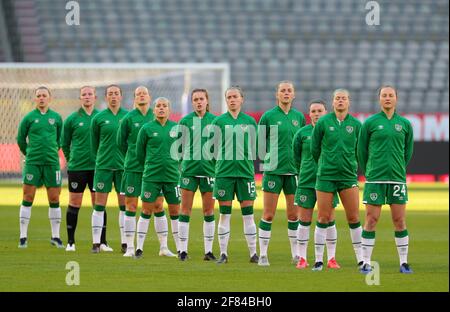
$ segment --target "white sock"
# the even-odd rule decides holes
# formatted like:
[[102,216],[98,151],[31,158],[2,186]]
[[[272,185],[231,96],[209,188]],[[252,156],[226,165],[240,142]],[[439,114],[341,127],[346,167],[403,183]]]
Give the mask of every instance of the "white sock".
[[102,231],[104,220],[104,211],[101,211],[93,210],[92,217],[92,229],[93,243],[96,244],[100,244],[101,233]]
[[215,232],[215,220],[209,222],[205,221],[203,223],[204,244],[204,246],[205,254],[212,251],[213,244]]
[[[297,239],[298,227],[299,221],[297,220],[294,221],[288,220],[288,237],[290,242],[291,252],[292,259],[298,256],[298,250]],[[290,227],[294,225],[295,229],[291,229]]]
[[143,250],[143,248],[145,240],[148,230],[150,218],[145,218],[141,215],[139,218],[137,225],[137,233],[136,231],[137,239],[137,243],[136,250],[138,249]]
[[[259,230],[259,238],[260,256],[267,256],[268,254],[268,247],[270,242],[271,234],[271,226],[272,222],[267,221],[263,219],[261,219]],[[266,230],[260,228],[262,226],[266,228]]]
[[250,215],[243,215],[244,230],[244,234],[247,241],[248,249],[249,249],[250,257],[256,254],[256,244],[257,240],[256,236],[257,234],[256,225],[254,221],[254,215],[252,214]]
[[179,241],[178,233],[179,223],[178,217],[177,215],[177,219],[171,219],[171,229],[174,241],[176,246],[176,250],[178,251],[180,250]]
[[50,220],[51,226],[52,238],[59,238],[60,236],[61,213],[61,208],[59,207],[57,208],[49,208],[49,213],[48,215]]
[[160,249],[167,248],[168,224],[165,214],[162,216],[158,217],[155,215],[154,227],[157,234],[160,245]]
[[327,232],[326,226],[328,224],[322,225],[326,227],[320,227],[316,224],[314,236],[315,244],[315,262],[323,262],[323,257]]
[[397,245],[397,250],[399,255],[400,265],[404,263],[408,263],[407,258],[408,258],[409,236],[408,234],[407,236],[403,237],[395,237],[396,247]]
[[327,255],[328,261],[333,258],[335,258],[337,239],[337,232],[335,224],[331,225],[333,226],[328,226],[327,229],[326,243],[327,249]]
[[27,232],[29,223],[31,216],[31,206],[25,206],[21,205],[20,208],[19,218],[20,222],[20,238],[27,238]]
[[126,243],[126,240],[124,230],[124,225],[125,211],[119,210],[119,217],[118,217],[121,239],[121,243],[124,244]]
[[223,254],[227,255],[227,248],[230,236],[230,223],[231,215],[229,214],[220,214],[219,222],[218,227],[218,236],[220,249],[220,253]]
[[375,238],[366,238],[362,237],[362,243],[361,247],[362,251],[362,255],[364,263],[371,264],[371,257],[372,253],[375,243]]
[[307,259],[307,250],[310,234],[310,225],[305,225],[299,224],[297,240],[298,244],[299,256],[300,258]]
[[353,247],[357,261],[357,263],[360,263],[362,260],[361,244],[362,234],[362,228],[360,224],[358,227],[354,228],[350,228],[351,239],[352,241]]
[[134,240],[136,229],[136,218],[135,216],[131,216],[125,215],[124,218],[124,231],[125,241],[127,245],[127,250],[134,251]]
[[189,229],[189,222],[179,221],[178,224],[178,230],[179,248],[179,252],[188,252]]

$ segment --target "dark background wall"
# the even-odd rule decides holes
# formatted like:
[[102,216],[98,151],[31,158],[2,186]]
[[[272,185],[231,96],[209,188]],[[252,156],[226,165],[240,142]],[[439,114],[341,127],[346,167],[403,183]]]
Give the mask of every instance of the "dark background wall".
[[438,175],[443,174],[449,174],[449,142],[415,142],[414,147],[414,153],[411,161],[408,167],[408,174],[434,174]]

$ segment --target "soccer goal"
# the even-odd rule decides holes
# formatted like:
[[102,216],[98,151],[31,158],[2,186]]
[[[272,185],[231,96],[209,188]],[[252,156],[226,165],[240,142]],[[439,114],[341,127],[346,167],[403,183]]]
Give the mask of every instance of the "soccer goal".
[[33,90],[39,86],[47,86],[52,92],[51,108],[61,114],[64,119],[79,107],[79,88],[85,85],[96,86],[98,99],[96,107],[100,109],[106,108],[104,96],[105,87],[110,84],[118,84],[123,89],[123,97],[122,106],[129,110],[133,107],[133,90],[140,85],[146,85],[151,92],[153,100],[163,95],[172,102],[172,119],[178,120],[182,116],[191,111],[190,98],[190,91],[194,88],[206,88],[209,92],[211,111],[217,113],[226,112],[224,93],[229,84],[230,78],[229,64],[225,63],[55,63],[0,63],[0,180],[20,177],[21,171],[22,157],[16,143],[17,129],[21,119],[34,108],[33,97]]

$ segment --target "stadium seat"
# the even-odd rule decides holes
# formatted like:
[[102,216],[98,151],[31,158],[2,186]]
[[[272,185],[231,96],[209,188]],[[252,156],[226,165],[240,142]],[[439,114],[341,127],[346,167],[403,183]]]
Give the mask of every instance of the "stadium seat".
[[[364,91],[374,92],[379,85],[387,83],[395,85],[408,94],[417,89],[426,92],[431,87],[431,97],[441,102],[435,108],[449,110],[443,94],[448,90],[449,31],[448,0],[437,0],[432,3],[404,0],[393,1],[379,0],[380,6],[389,9],[383,11],[381,26],[369,26],[364,23],[365,7],[359,0],[269,0],[265,1],[253,0],[208,1],[198,0],[135,0],[133,7],[120,0],[83,1],[81,27],[69,27],[60,19],[68,11],[55,0],[40,1],[18,0],[13,2],[14,15],[17,20],[17,40],[24,55],[22,61],[76,62],[231,62],[231,81],[241,81],[246,84],[246,90],[258,97],[266,90],[273,90],[274,80],[290,77],[298,83],[305,97],[316,94],[329,96],[335,87],[348,87],[354,94],[365,95]],[[365,111],[373,109],[370,102],[360,100],[354,102],[353,109]],[[0,61],[4,61],[4,53],[0,43]],[[284,69],[281,75],[273,71],[276,67]]]

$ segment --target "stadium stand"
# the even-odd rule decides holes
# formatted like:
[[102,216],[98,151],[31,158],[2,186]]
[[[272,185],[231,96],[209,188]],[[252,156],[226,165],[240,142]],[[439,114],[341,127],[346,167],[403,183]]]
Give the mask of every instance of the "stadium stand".
[[[231,66],[231,82],[242,86],[246,90],[248,110],[265,110],[273,105],[275,83],[283,79],[293,80],[300,91],[297,101],[303,103],[316,96],[329,99],[331,90],[338,87],[348,87],[353,95],[353,111],[372,112],[376,110],[375,91],[379,85],[388,83],[398,86],[406,112],[448,112],[449,61],[449,4],[447,0],[427,1],[414,0],[378,1],[382,9],[380,26],[368,26],[365,21],[366,14],[365,1],[355,0],[227,0],[137,0],[132,2],[116,0],[78,1],[81,8],[81,22],[79,26],[68,27],[65,22],[65,1],[51,0],[3,0],[2,9],[16,61],[33,62],[229,62]],[[7,59],[0,43],[0,62]]]

